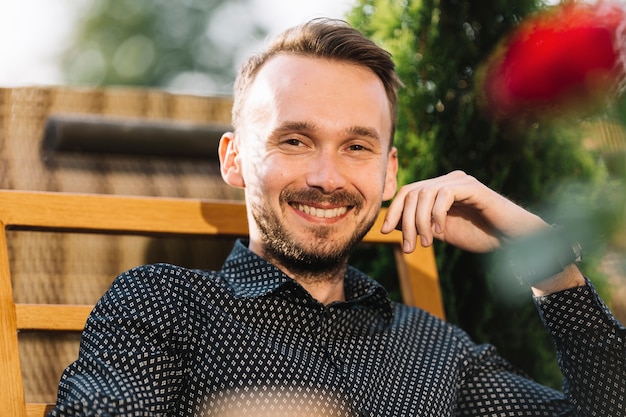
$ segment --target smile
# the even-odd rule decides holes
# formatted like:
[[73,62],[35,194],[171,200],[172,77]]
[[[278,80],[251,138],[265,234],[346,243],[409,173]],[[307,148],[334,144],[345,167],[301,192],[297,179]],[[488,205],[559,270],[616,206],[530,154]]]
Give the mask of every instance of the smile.
[[320,218],[329,219],[338,217],[343,215],[348,211],[348,207],[341,207],[329,209],[325,209],[313,207],[302,204],[297,204],[297,209],[309,215]]

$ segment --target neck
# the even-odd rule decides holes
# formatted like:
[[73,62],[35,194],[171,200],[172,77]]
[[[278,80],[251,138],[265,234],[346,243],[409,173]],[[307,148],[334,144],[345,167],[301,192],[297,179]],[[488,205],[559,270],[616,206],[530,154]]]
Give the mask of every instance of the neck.
[[339,273],[328,273],[294,274],[289,271],[285,271],[288,275],[301,285],[312,297],[323,305],[327,305],[333,302],[345,301],[344,283],[345,265]]
[[303,286],[315,300],[326,306],[334,302],[345,301],[345,297],[343,285],[343,281],[338,285],[333,286],[323,285],[318,285],[316,284],[308,286],[304,285]]

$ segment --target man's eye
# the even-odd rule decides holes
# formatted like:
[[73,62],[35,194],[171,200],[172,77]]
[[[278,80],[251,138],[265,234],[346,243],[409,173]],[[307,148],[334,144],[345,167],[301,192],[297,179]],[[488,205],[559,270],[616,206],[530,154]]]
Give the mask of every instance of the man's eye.
[[353,151],[366,151],[369,149],[364,146],[359,144],[354,144],[350,145],[349,149]]
[[300,140],[293,138],[288,138],[290,139],[286,139],[283,143],[287,145],[295,146],[299,146],[303,144],[302,143]]

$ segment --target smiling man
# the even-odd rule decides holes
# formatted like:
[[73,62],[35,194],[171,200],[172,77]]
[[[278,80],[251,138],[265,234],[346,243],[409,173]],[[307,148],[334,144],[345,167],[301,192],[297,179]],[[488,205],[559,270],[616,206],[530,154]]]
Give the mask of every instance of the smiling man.
[[[397,152],[393,145],[399,82],[390,55],[341,21],[316,20],[288,30],[243,65],[235,86],[233,117],[234,132],[224,133],[219,148],[222,175],[227,184],[244,189],[250,225],[250,240],[238,241],[220,271],[202,271],[164,264],[140,266],[119,276],[92,312],[84,331],[79,358],[67,368],[60,383],[57,406],[50,415],[189,416],[272,415],[339,416],[505,416],[623,415],[626,396],[626,329],[616,321],[575,264],[580,252],[542,220],[460,171],[396,188]],[[506,242],[525,241],[513,261],[532,288],[540,314],[556,346],[564,376],[564,394],[528,379],[497,354],[494,347],[474,344],[463,331],[423,311],[390,301],[384,288],[348,264],[348,255],[372,226],[384,200],[392,199],[382,231],[403,230],[405,252],[440,239],[466,250],[481,252],[497,250]]]
[[281,54],[269,60],[257,74],[238,110],[243,114],[236,119],[237,134],[224,134],[220,149],[223,176],[230,185],[244,188],[249,209],[250,249],[297,279],[299,283],[317,299],[325,304],[344,300],[343,281],[348,256],[374,223],[383,199],[390,199],[396,190],[397,154],[391,143],[392,118],[382,81],[369,68],[355,64],[294,54]]

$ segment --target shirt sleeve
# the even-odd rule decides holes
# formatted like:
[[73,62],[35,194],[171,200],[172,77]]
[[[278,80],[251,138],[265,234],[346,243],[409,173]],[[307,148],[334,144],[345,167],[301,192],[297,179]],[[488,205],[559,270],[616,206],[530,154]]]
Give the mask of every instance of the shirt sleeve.
[[534,381],[499,355],[495,347],[491,345],[474,345],[465,357],[467,371],[463,376],[455,411],[455,416],[523,416],[527,417],[556,416],[572,416],[572,407],[562,393]]
[[120,275],[98,303],[92,312],[83,331],[78,359],[65,370],[60,381],[56,406],[49,417],[75,416],[157,416],[166,414],[170,405],[175,403],[183,381],[182,353],[185,343],[182,321],[176,310],[176,303],[171,284],[160,278],[165,274],[151,272],[151,267],[142,267]]
[[585,416],[626,416],[626,328],[616,320],[588,280],[587,285],[535,298],[543,323],[551,336],[557,351],[557,356],[563,375],[563,390],[567,398],[576,410],[576,415]]

